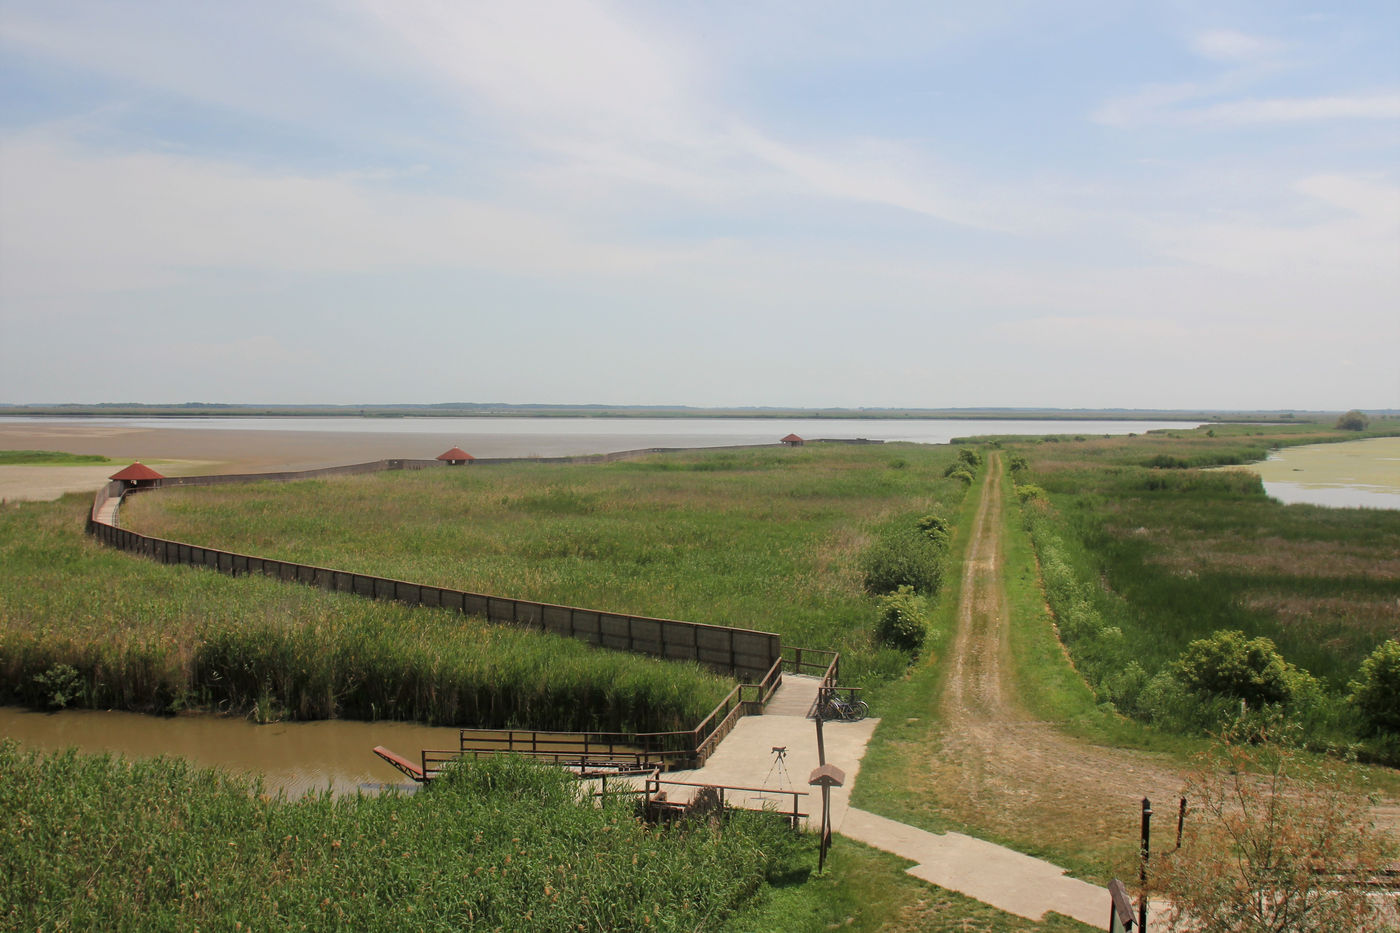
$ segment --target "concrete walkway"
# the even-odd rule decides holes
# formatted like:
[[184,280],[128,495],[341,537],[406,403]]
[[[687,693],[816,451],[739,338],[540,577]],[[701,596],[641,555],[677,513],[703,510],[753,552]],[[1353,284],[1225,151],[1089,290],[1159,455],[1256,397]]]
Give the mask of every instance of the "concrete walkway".
[[907,873],[947,889],[956,891],[1007,912],[1033,920],[1041,920],[1052,911],[1101,928],[1106,927],[1110,906],[1106,888],[1068,877],[1063,868],[1001,846],[955,832],[935,834],[855,808],[848,808],[836,830],[842,835],[917,863]]
[[[832,789],[831,814],[834,832],[916,863],[907,873],[936,885],[967,895],[1009,913],[1038,921],[1053,911],[1101,928],[1106,926],[1110,901],[1105,888],[1065,876],[1065,870],[1051,863],[957,832],[936,834],[850,806],[849,800],[867,744],[880,720],[869,719],[856,723],[827,722],[822,728],[827,761],[846,771],[845,786]],[[681,782],[755,788],[752,792],[730,792],[725,798],[731,805],[757,809],[768,807],[784,810],[792,805],[792,797],[780,791],[809,791],[799,805],[813,827],[821,825],[821,791],[806,785],[810,774],[818,765],[815,721],[807,717],[816,697],[818,678],[786,674],[765,715],[743,717],[703,768],[665,774],[665,779]],[[689,788],[667,786],[668,796],[674,800],[689,799]],[[774,748],[785,749],[780,763]]]

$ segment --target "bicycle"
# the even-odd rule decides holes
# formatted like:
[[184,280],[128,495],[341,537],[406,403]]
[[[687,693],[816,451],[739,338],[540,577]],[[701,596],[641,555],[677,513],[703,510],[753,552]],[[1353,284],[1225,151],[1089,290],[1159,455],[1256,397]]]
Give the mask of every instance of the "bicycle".
[[854,722],[862,720],[868,716],[869,712],[868,706],[864,701],[856,699],[844,699],[832,693],[820,710],[821,718],[825,721],[843,721]]

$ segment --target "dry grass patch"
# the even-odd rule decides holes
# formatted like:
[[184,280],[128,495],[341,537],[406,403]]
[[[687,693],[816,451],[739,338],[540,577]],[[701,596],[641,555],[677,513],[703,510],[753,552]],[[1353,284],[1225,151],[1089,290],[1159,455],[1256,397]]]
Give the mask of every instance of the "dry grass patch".
[[1306,578],[1358,577],[1384,581],[1400,581],[1400,555],[1381,554],[1369,542],[1359,543],[1323,540],[1301,541],[1277,537],[1257,538],[1241,535],[1218,537],[1169,536],[1165,529],[1149,529],[1145,537],[1161,551],[1147,558],[1147,563],[1165,567],[1182,575],[1225,572],[1253,575],[1276,575]]

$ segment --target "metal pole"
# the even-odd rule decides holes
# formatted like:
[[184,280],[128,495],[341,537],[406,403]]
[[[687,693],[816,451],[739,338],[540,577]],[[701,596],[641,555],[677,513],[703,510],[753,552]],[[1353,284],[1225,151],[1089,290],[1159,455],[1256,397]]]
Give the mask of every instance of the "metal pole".
[[1148,877],[1148,863],[1150,856],[1150,821],[1153,813],[1149,799],[1144,797],[1142,801],[1141,832],[1140,863],[1140,878],[1141,888],[1139,906],[1139,933],[1144,933],[1147,929],[1148,899],[1147,881]]
[[817,741],[817,747],[819,759],[819,766],[826,764],[824,749],[823,726],[823,721],[820,708],[819,708],[815,717],[815,722]]

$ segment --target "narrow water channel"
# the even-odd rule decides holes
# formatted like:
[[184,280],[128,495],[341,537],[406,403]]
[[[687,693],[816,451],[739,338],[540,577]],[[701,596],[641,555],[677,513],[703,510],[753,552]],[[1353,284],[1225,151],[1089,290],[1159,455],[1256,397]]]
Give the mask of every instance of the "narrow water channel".
[[126,712],[74,710],[45,713],[0,706],[0,737],[17,739],[22,747],[53,751],[73,746],[83,753],[111,752],[129,758],[148,758],[163,755],[181,757],[200,767],[215,767],[238,774],[262,778],[266,792],[294,797],[329,788],[334,794],[377,793],[389,785],[411,790],[417,786],[372,753],[373,746],[384,745],[415,761],[421,748],[450,749],[458,748],[458,729],[397,722],[320,721],[258,725],[246,720],[202,715],[159,717]]

